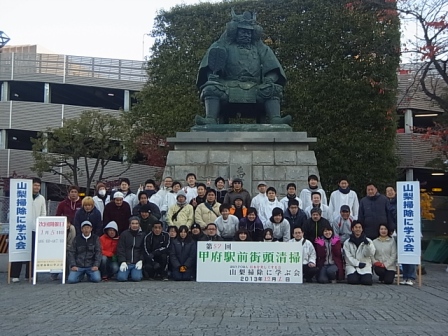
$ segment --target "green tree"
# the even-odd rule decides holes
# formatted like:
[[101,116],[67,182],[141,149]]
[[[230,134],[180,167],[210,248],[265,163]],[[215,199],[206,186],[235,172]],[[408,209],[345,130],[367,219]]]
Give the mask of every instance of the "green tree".
[[34,163],[32,170],[42,176],[43,172],[62,176],[70,184],[81,186],[81,177],[85,178],[85,187],[88,192],[93,182],[120,176],[130,168],[130,162],[125,162],[122,170],[115,172],[111,175],[105,176],[105,169],[112,159],[132,158],[135,154],[135,145],[131,135],[131,130],[123,115],[115,116],[96,110],[86,110],[77,118],[66,120],[61,128],[49,128],[44,132],[40,132],[37,138],[33,140],[33,153]]
[[257,18],[264,30],[264,40],[274,51],[284,68],[288,79],[282,107],[283,113],[293,115],[293,127],[295,131],[307,131],[309,135],[319,137],[315,149],[323,185],[331,191],[341,174],[349,176],[353,188],[361,190],[370,179],[381,186],[394,179],[396,174],[395,141],[395,101],[397,84],[396,73],[399,64],[400,48],[399,18],[396,11],[382,9],[379,5],[360,1],[353,2],[340,0],[250,0],[245,1],[227,1],[215,4],[205,3],[192,6],[179,5],[168,11],[161,11],[157,16],[152,34],[155,39],[148,65],[149,81],[137,98],[138,102],[129,115],[132,123],[141,133],[150,130],[161,136],[172,136],[179,131],[187,131],[193,124],[194,115],[204,113],[195,84],[197,72],[201,59],[212,42],[218,39],[230,18],[230,8],[240,13],[246,10],[257,10]]

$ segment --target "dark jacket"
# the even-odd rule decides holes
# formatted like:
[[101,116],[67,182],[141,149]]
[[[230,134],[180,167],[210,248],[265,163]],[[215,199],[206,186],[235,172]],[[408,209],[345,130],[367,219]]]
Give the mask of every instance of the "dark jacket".
[[182,239],[179,237],[172,241],[172,243],[170,246],[170,263],[173,268],[177,270],[180,266],[186,266],[187,268],[191,268],[195,265],[196,259],[197,248],[196,243],[191,237],[187,237],[186,239]]
[[220,236],[219,235],[211,236],[205,235],[205,236],[204,240],[200,240],[203,241],[224,241],[224,239]]
[[331,229],[331,225],[328,220],[322,217],[319,221],[315,222],[312,218],[307,219],[307,220],[302,227],[302,231],[304,232],[304,237],[313,243],[317,237],[321,237],[323,233],[323,229],[326,227],[330,227]]
[[103,233],[103,228],[102,217],[100,212],[95,206],[90,213],[88,212],[82,207],[76,212],[73,224],[76,230],[77,235],[81,235],[81,223],[85,221],[91,222],[93,227],[92,232],[100,237]]
[[101,262],[102,254],[101,246],[100,241],[98,236],[92,233],[88,239],[86,239],[81,235],[75,237],[72,244],[69,248],[68,255],[68,259],[69,267],[83,267],[88,268],[95,267],[99,267]]
[[225,197],[228,191],[225,189],[221,189],[223,190],[216,190],[216,201],[221,204],[225,203],[224,202]]
[[152,231],[152,227],[154,224],[155,223],[160,221],[153,215],[151,213],[149,217],[145,219],[141,218],[141,216],[138,216],[140,220],[140,226],[144,233],[147,234]]
[[[159,207],[155,204],[151,202],[148,202],[150,208],[151,214],[159,220],[161,217],[161,213]],[[140,209],[142,205],[139,203],[133,208],[132,213],[132,215],[137,216],[141,215],[140,214]]]
[[208,240],[206,235],[201,231],[198,235],[195,235],[191,234],[191,238],[196,242],[201,241],[206,241]]
[[291,239],[292,237],[293,239],[293,232],[295,227],[303,227],[308,219],[306,213],[301,209],[300,208],[295,216],[293,216],[287,208],[284,214],[285,219],[289,222],[290,226]]
[[120,265],[123,261],[129,264],[135,264],[139,261],[143,259],[144,250],[143,252],[144,235],[143,231],[139,230],[135,236],[130,229],[123,232],[120,236],[117,249],[118,262]]
[[77,210],[81,208],[82,204],[82,200],[79,198],[76,202],[72,202],[69,198],[65,199],[59,203],[56,212],[56,216],[66,216],[71,219],[74,219]]
[[389,213],[391,218],[392,224],[392,226],[388,229],[395,231],[396,231],[397,225],[397,198],[395,197],[391,199],[389,199]]
[[117,207],[113,201],[112,201],[106,205],[103,216],[103,223],[108,223],[114,220],[118,226],[119,235],[120,234],[129,228],[129,219],[131,216],[131,211],[130,207],[128,203],[124,201],[120,207]]
[[373,197],[367,196],[361,199],[359,206],[358,220],[362,223],[364,232],[368,238],[372,240],[377,238],[379,234],[379,228],[380,224],[386,224],[389,228],[393,228],[393,221],[389,209],[389,200],[383,195],[378,193]]
[[249,208],[251,204],[251,198],[250,194],[247,190],[243,189],[242,189],[238,192],[237,192],[233,190],[229,191],[225,196],[224,201],[224,203],[228,204],[233,205],[235,200],[237,197],[241,197],[243,200],[243,205],[247,208]]
[[338,280],[344,280],[344,272],[342,256],[342,251],[341,253],[342,245],[339,236],[334,236],[329,240],[324,237],[320,237],[315,240],[314,245],[316,252],[317,259],[316,260],[316,265],[320,268],[324,266],[327,261],[328,264],[327,257],[327,248],[330,244],[331,248],[331,257],[334,263],[338,268],[337,276]]
[[243,228],[247,230],[249,232],[250,238],[253,241],[263,241],[263,235],[264,229],[263,224],[259,218],[258,215],[253,222],[249,221],[247,217],[241,218],[239,224],[239,228]]
[[145,258],[151,254],[155,256],[162,254],[168,254],[170,245],[170,238],[168,232],[162,231],[160,235],[156,236],[153,232],[147,234],[144,239],[144,248]]

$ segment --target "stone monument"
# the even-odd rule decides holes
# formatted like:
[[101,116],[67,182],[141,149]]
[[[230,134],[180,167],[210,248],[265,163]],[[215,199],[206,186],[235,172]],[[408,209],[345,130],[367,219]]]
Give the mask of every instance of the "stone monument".
[[[252,193],[256,192],[257,182],[262,180],[275,187],[279,194],[284,194],[287,182],[295,182],[299,190],[308,186],[307,177],[311,174],[318,175],[317,164],[314,152],[309,150],[309,144],[317,141],[316,138],[308,138],[306,132],[292,132],[290,116],[281,117],[281,101],[286,80],[286,76],[282,67],[272,50],[261,41],[262,28],[256,21],[256,13],[246,12],[239,16],[232,10],[232,20],[226,25],[226,29],[219,39],[210,46],[200,65],[197,81],[200,97],[205,106],[205,117],[199,116],[195,118],[196,125],[191,128],[191,132],[178,132],[175,138],[167,138],[168,142],[174,145],[174,150],[169,152],[164,175],[183,181],[188,172],[194,172],[200,181],[221,176],[225,178],[242,178],[245,188]],[[237,117],[256,119],[256,124],[229,124],[229,119]]]

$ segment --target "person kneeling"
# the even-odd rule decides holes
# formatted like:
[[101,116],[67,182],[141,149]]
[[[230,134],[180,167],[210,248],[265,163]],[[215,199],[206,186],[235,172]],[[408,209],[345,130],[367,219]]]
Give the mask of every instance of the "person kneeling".
[[304,238],[304,234],[301,227],[295,227],[293,231],[293,239],[289,240],[290,243],[297,243],[302,244],[303,248],[302,255],[302,263],[303,277],[305,281],[311,283],[313,278],[319,273],[319,269],[316,266],[316,252],[314,247],[312,243],[308,240]]
[[375,253],[375,247],[373,243],[363,232],[363,225],[358,221],[353,221],[351,227],[353,232],[348,240],[345,241],[344,246],[344,250],[346,258],[346,265],[347,283],[352,284],[372,285],[373,282],[372,277],[372,267],[371,260]]
[[179,233],[178,237],[171,242],[170,249],[170,255],[171,273],[173,280],[178,281],[188,281],[192,280],[194,276],[196,257],[196,250],[197,252],[196,242],[189,236],[188,232],[188,228],[185,224],[179,227]]
[[323,228],[323,235],[315,239],[315,244],[314,244],[317,256],[317,265],[320,270],[317,278],[319,283],[326,283],[330,282],[335,283],[337,278],[339,280],[344,280],[344,274],[342,256],[342,249],[340,237],[336,235],[334,235],[332,227],[329,225]]
[[145,271],[150,279],[154,279],[158,275],[164,280],[168,280],[167,275],[168,254],[170,245],[170,237],[168,233],[163,231],[161,222],[157,222],[153,224],[152,231],[145,236],[144,240],[145,262]]
[[66,282],[71,284],[78,283],[86,273],[90,282],[101,282],[101,276],[99,270],[102,255],[100,241],[98,236],[92,233],[92,224],[88,221],[81,222],[81,235],[75,237],[71,246],[70,247],[68,256],[70,268],[70,273]]
[[121,282],[128,281],[130,275],[132,281],[138,282],[142,280],[143,252],[143,247],[144,235],[140,225],[139,217],[132,216],[129,220],[129,229],[122,232],[119,239],[117,250],[118,261],[120,266],[117,276],[117,280]]

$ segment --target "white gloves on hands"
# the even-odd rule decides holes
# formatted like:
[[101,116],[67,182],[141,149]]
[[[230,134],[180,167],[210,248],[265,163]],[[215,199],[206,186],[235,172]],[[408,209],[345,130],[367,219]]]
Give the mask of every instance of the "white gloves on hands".
[[141,270],[142,268],[142,261],[141,260],[136,263],[135,267],[137,270]]
[[123,272],[127,271],[128,267],[127,263],[126,262],[122,262],[120,266],[120,271]]

